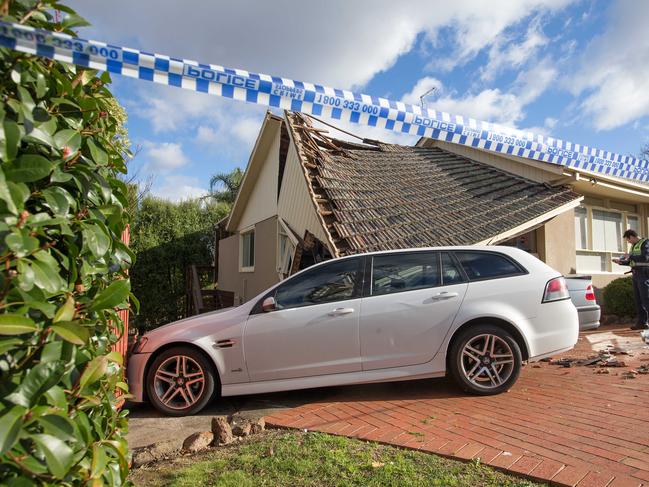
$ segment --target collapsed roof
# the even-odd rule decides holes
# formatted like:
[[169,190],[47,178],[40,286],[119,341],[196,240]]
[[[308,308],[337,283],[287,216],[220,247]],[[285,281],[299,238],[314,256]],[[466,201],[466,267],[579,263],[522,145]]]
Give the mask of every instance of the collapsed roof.
[[287,128],[296,146],[312,199],[319,217],[329,236],[334,252],[338,256],[370,251],[429,246],[460,245],[483,243],[495,244],[536,227],[555,216],[578,205],[582,197],[566,186],[555,187],[533,181],[436,147],[428,148],[404,146],[365,140],[363,144],[356,144],[329,137],[323,129],[315,128],[306,116],[286,111]]

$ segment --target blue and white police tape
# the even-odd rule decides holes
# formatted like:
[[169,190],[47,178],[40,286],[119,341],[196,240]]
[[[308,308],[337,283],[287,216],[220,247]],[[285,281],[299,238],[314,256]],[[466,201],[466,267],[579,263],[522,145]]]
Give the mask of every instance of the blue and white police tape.
[[12,23],[0,22],[0,46],[64,62],[163,84],[270,107],[275,107],[377,127],[401,133],[422,136],[468,146],[603,174],[641,181],[649,181],[649,161],[639,159],[480,121],[390,100],[304,82],[191,61],[78,38]]

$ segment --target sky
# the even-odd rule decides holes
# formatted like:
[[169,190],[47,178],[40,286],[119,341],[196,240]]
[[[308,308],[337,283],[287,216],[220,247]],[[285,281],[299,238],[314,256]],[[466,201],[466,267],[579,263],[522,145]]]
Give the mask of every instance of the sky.
[[[624,154],[637,155],[643,145],[649,143],[649,36],[646,29],[649,2],[630,0],[493,0],[417,1],[367,0],[293,1],[149,0],[70,0],[66,2],[93,25],[80,30],[81,37],[172,56],[321,84],[418,104],[421,95],[434,88],[423,102],[429,108],[500,124]],[[151,179],[153,195],[177,201],[206,194],[211,175],[246,166],[267,108],[114,75],[112,91],[127,110],[129,137],[137,153],[129,168],[141,181]],[[412,145],[417,140],[379,129],[334,121],[336,125],[366,137]]]

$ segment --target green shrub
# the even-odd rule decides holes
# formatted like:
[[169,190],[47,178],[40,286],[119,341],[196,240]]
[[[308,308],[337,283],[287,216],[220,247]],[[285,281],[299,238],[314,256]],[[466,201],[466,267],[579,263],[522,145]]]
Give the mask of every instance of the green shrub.
[[141,303],[140,313],[132,318],[132,324],[142,330],[147,330],[172,322],[185,316],[185,268],[191,264],[202,265],[213,265],[215,248],[215,223],[227,215],[228,209],[227,205],[213,203],[197,199],[184,201],[177,203],[152,197],[145,197],[137,208],[132,229],[131,244],[137,258],[131,272],[133,291],[138,297]]
[[[126,171],[125,158],[127,147],[121,137],[123,114],[106,87],[110,76],[17,52],[0,48],[0,305],[0,484],[12,486],[43,485],[124,485],[128,471],[126,411],[118,412],[115,390],[127,388],[123,381],[122,356],[110,350],[124,328],[115,309],[127,307],[130,286],[126,271],[134,256],[119,240],[127,222],[126,186],[116,176]],[[70,29],[85,23],[69,9],[50,0],[3,1],[0,10],[3,20],[74,34]],[[55,9],[67,13],[56,24],[50,13]]]
[[608,314],[612,314],[620,316],[635,316],[634,294],[632,281],[632,277],[625,277],[616,279],[607,285],[603,291],[603,299],[604,311]]

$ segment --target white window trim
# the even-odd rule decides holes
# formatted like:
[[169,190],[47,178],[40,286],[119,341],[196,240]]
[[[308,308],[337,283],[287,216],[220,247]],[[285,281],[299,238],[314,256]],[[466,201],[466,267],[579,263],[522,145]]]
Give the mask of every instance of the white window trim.
[[592,232],[593,224],[593,210],[598,210],[620,214],[622,218],[623,227],[623,231],[629,228],[628,221],[629,216],[637,218],[640,227],[638,232],[642,233],[642,221],[639,213],[621,210],[615,208],[598,205],[594,205],[582,202],[580,206],[585,207],[587,211],[586,220],[587,225],[586,234],[587,246],[590,248],[581,248],[577,247],[580,242],[575,242],[576,245],[576,252],[586,252],[599,255],[604,255],[607,268],[605,271],[599,270],[600,271],[577,269],[577,272],[586,272],[590,274],[613,275],[623,275],[625,271],[613,271],[612,258],[623,256],[624,251],[620,252],[597,250],[593,250],[593,236]]
[[[250,273],[255,271],[255,265],[251,266],[243,267],[243,240],[244,235],[255,232],[255,226],[253,225],[239,231],[239,272],[246,273]],[[254,246],[253,247],[253,258],[256,263],[256,258]]]
[[[290,256],[294,259],[295,251],[298,245],[298,241],[297,239],[290,230],[285,222],[280,218],[278,218],[278,232],[277,236],[278,240],[277,245],[276,267],[280,281],[284,279],[284,265]],[[285,249],[285,255],[280,255],[280,241],[281,235],[285,235],[292,245],[291,256],[287,255],[290,249]],[[287,274],[290,273],[290,267],[287,271]]]

